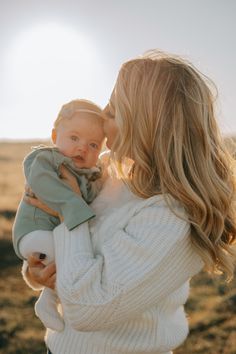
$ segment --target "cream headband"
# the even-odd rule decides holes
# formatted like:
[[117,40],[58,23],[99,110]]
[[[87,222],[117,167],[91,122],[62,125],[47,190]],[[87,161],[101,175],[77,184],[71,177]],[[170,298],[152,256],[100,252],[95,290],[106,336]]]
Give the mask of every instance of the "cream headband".
[[79,109],[67,108],[62,108],[61,113],[60,111],[59,116],[64,117],[62,118],[67,118],[71,117],[77,112],[82,112],[94,114],[100,117],[102,117],[102,112],[100,112],[100,113],[89,109],[77,108]]

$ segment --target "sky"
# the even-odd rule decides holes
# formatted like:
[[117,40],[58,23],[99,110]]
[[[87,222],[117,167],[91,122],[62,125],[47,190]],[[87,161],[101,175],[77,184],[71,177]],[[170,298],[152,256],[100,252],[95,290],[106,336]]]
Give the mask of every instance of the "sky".
[[223,135],[236,134],[236,42],[235,38],[236,28],[236,0],[81,0],[0,0],[0,123],[0,139],[49,139],[53,123],[61,106],[72,99],[79,98],[91,99],[103,107],[108,100],[115,82],[120,67],[122,63],[150,49],[156,48],[184,56],[215,82],[219,93],[217,107],[218,121]]

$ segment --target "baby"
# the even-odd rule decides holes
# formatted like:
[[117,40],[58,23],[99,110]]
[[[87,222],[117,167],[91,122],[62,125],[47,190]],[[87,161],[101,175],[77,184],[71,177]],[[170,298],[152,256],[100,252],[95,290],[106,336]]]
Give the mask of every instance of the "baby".
[[[68,229],[71,230],[80,224],[95,216],[89,205],[97,195],[102,185],[102,170],[99,156],[104,140],[103,121],[101,109],[91,101],[79,99],[63,105],[54,124],[51,135],[54,147],[40,146],[35,148],[24,160],[24,171],[27,184],[34,193],[36,197],[61,215]],[[47,264],[54,260],[53,234],[52,230],[61,223],[58,217],[54,217],[39,209],[27,204],[22,200],[18,208],[13,228],[13,245],[16,253],[20,258],[25,259],[32,253],[37,252],[46,255],[44,263]],[[35,305],[35,312],[47,328],[62,331],[65,323],[57,310],[58,299],[55,291],[45,287]],[[82,196],[75,194],[60,177],[60,168],[64,164],[76,177]]]

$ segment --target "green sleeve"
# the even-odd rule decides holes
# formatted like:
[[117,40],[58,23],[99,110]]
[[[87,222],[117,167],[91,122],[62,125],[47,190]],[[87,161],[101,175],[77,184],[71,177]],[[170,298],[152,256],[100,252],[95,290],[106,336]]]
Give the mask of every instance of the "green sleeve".
[[64,217],[64,221],[68,229],[71,230],[80,224],[95,216],[94,212],[92,210],[83,199],[82,197],[74,193],[70,188],[63,180],[59,178],[57,168],[52,153],[48,152],[41,152],[35,155],[33,159],[25,159],[24,166],[26,178],[29,185],[37,197],[48,206],[58,212]]

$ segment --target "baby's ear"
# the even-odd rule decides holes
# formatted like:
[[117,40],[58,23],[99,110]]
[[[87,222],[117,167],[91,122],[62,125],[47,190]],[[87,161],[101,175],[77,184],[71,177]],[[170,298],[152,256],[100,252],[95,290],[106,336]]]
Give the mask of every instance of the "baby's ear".
[[55,128],[53,128],[51,134],[51,138],[53,143],[56,144],[57,132]]

